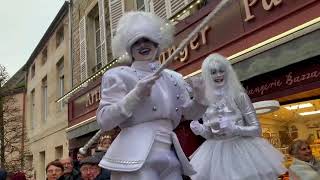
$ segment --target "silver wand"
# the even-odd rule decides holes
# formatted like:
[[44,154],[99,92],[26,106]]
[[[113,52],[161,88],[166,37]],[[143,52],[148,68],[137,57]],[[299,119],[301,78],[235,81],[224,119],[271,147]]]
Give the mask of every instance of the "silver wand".
[[198,26],[180,43],[178,47],[168,58],[157,70],[154,74],[157,75],[159,75],[163,69],[164,69],[171,63],[175,56],[177,56],[180,52],[190,41],[194,36],[197,33],[201,31],[201,29],[205,27],[212,18],[216,16],[219,11],[230,2],[233,0],[222,0],[215,8],[214,10],[210,12]]
[[92,144],[96,142],[103,133],[105,131],[99,130],[82,148],[79,149],[80,154],[84,155],[86,154],[89,147],[91,147]]

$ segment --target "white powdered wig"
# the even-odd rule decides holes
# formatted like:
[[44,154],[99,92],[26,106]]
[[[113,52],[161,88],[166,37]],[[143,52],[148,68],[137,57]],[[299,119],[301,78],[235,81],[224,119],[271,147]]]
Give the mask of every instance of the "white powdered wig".
[[167,48],[172,44],[174,32],[174,27],[170,23],[165,21],[159,17],[152,13],[136,11],[131,11],[133,12],[128,12],[123,15],[120,19],[117,27],[116,34],[112,41],[112,49],[114,58],[122,57],[120,59],[126,59],[131,62],[131,52],[130,48],[136,41],[142,38],[146,38],[152,41],[158,45],[160,52]]
[[[246,92],[238,79],[238,78],[230,63],[226,58],[219,54],[215,53],[210,55],[204,60],[204,61],[201,68],[202,70],[202,75],[205,85],[205,96],[209,103],[213,103],[216,101],[215,98],[214,92],[216,92],[218,88],[215,88],[215,83],[213,79],[212,78],[211,71],[216,68],[219,67],[225,67],[225,84],[223,85],[223,89],[224,97],[234,100],[238,96],[240,92]],[[231,101],[232,104],[234,104],[234,101]]]

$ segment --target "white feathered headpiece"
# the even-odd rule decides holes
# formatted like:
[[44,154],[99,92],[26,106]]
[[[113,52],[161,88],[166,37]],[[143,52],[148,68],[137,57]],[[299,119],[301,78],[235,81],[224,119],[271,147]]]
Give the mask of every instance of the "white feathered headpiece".
[[131,61],[131,52],[130,48],[136,41],[142,38],[146,38],[158,44],[160,52],[167,48],[172,44],[174,32],[174,28],[171,24],[164,21],[164,20],[152,13],[136,11],[137,12],[128,12],[123,15],[120,19],[117,27],[116,34],[112,41],[112,49],[114,58],[121,57],[122,61],[124,59]]

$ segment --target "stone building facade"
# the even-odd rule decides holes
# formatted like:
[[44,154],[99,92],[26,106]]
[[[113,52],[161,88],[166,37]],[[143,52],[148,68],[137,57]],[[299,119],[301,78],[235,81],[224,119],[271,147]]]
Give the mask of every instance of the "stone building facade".
[[47,163],[54,160],[68,155],[68,142],[66,136],[65,129],[68,124],[67,117],[67,106],[62,102],[57,103],[56,100],[62,96],[71,89],[71,70],[69,54],[69,33],[68,29],[69,24],[68,11],[68,3],[64,3],[60,10],[54,19],[24,66],[27,71],[27,80],[26,107],[25,111],[27,132],[29,140],[28,145],[32,154],[29,156],[28,163],[34,167],[36,179],[45,179],[45,167]]

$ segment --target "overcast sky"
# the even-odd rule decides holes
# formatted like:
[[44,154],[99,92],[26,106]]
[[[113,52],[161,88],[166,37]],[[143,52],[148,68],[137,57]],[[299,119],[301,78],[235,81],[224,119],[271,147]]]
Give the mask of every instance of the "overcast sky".
[[0,25],[1,29],[0,34],[0,63],[6,67],[9,74],[11,76],[23,66],[26,62],[56,15],[63,4],[65,0],[0,0]]

